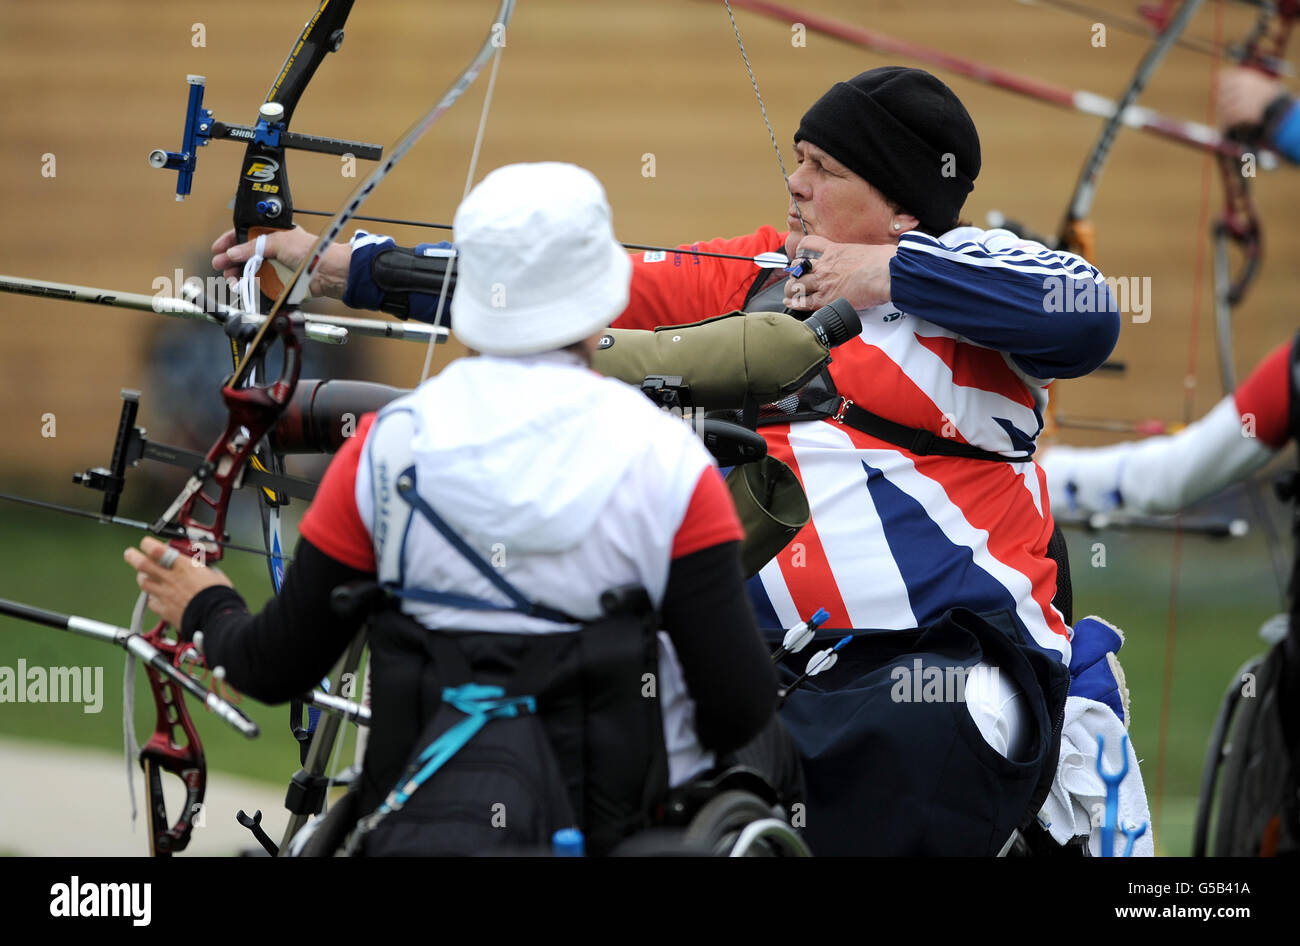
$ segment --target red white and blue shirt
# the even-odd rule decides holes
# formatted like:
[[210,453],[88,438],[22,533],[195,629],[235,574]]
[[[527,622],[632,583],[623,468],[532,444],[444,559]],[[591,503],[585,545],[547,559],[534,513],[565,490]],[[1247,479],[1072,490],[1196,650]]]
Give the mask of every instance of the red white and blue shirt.
[[[811,510],[811,522],[749,584],[760,627],[787,628],[822,607],[830,611],[829,628],[901,629],[925,626],[956,605],[987,613],[1009,609],[1034,643],[1069,662],[1069,629],[1053,604],[1057,566],[1045,551],[1054,529],[1043,472],[1032,458],[1052,378],[1086,375],[1106,359],[1118,338],[1119,316],[1102,274],[1076,255],[1051,251],[1004,231],[959,228],[937,238],[911,232],[903,236],[890,267],[891,303],[863,312],[863,335],[833,350],[830,372],[839,394],[890,420],[1024,461],[1003,463],[918,454],[827,419],[759,427],[772,455],[788,464],[805,487]],[[684,254],[648,253],[635,257],[630,303],[614,327],[648,329],[658,325],[689,323],[742,307],[756,279],[753,264]],[[683,247],[748,257],[783,247],[786,235],[766,226],[752,235]]]

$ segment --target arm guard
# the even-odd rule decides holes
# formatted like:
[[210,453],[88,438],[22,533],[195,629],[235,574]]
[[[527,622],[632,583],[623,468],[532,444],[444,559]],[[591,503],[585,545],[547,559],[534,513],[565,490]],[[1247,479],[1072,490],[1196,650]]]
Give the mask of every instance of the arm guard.
[[445,277],[450,259],[445,256],[427,256],[410,249],[396,247],[379,252],[371,263],[371,277],[384,295],[379,310],[406,319],[411,315],[411,294],[423,294],[432,298],[429,306],[435,305],[443,289],[443,283],[446,278],[446,300],[448,304],[455,293],[456,277],[454,269],[450,278]]

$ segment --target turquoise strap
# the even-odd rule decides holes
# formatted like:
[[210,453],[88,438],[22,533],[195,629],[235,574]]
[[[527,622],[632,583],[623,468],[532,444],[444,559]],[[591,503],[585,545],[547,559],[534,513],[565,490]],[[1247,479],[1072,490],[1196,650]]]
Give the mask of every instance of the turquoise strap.
[[420,754],[415,764],[421,767],[407,778],[402,785],[394,789],[375,814],[379,815],[400,809],[417,789],[465,745],[490,719],[516,717],[522,712],[536,713],[536,701],[534,696],[521,696],[506,698],[501,687],[470,683],[459,687],[444,688],[442,698],[467,716],[436,739]]

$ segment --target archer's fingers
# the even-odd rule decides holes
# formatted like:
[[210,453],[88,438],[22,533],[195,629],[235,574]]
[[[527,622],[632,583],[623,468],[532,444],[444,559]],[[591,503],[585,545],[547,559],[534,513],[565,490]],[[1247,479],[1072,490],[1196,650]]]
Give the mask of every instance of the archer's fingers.
[[791,305],[791,301],[800,303],[810,299],[820,291],[822,279],[819,274],[808,272],[797,278],[793,277],[788,280],[784,288],[784,300],[787,307],[801,309],[806,306],[800,305]]
[[[124,551],[124,560],[140,573],[157,580],[163,580],[173,563],[163,564],[171,551],[171,547],[150,537],[145,537],[141,543],[141,549],[129,548]],[[174,560],[177,556],[169,556]]]
[[153,595],[149,594],[147,598],[147,605],[148,609],[160,618],[164,617],[163,612],[165,606]]
[[814,303],[815,294],[808,294],[800,292],[796,292],[786,296],[783,300],[784,307],[797,311],[811,311],[816,307]]
[[823,237],[815,235],[806,235],[797,243],[796,256],[807,256],[814,259],[824,254],[828,248],[832,245],[830,241]]
[[[238,279],[242,277],[245,262],[254,255],[255,247],[253,241],[230,245],[224,251],[213,257],[212,262],[213,269],[220,272],[228,279]],[[274,254],[267,252],[266,258],[274,258]]]
[[[224,268],[222,261],[225,260],[225,266],[236,264],[242,268],[242,264],[252,257],[255,251],[255,241],[251,240],[243,243],[233,244],[226,249],[225,253],[214,258],[214,268]],[[268,240],[268,249],[264,254],[264,258],[273,258],[274,254],[270,250]]]
[[166,579],[166,569],[151,561],[136,549],[127,549],[124,555],[124,560],[137,572],[137,581],[143,589],[145,581],[152,582],[155,593]]
[[787,308],[800,308],[795,303],[802,300],[804,292],[799,282],[792,277],[785,283],[783,291],[783,305]]
[[156,598],[160,599],[164,597],[168,589],[161,583],[143,571],[137,571],[137,585],[152,598]]
[[236,232],[233,228],[223,233],[211,246],[211,251],[215,254],[221,254],[239,242],[236,237]]
[[176,619],[174,609],[161,599],[151,594],[147,597],[147,603],[148,609],[169,625],[176,626]]
[[212,244],[211,250],[214,255],[212,259],[213,269],[223,273],[227,278],[236,277],[240,274],[241,267],[235,264],[239,262],[230,256],[230,251],[240,244],[233,229],[225,232]]

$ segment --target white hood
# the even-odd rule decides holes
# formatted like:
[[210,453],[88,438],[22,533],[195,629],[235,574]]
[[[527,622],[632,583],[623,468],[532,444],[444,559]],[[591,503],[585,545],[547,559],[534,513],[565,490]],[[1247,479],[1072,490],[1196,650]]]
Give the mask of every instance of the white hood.
[[416,433],[413,450],[421,494],[452,527],[469,539],[500,541],[523,553],[548,553],[572,549],[588,532],[627,469],[646,450],[645,430],[628,419],[646,406],[643,394],[624,384],[595,374],[568,352],[553,352],[532,356],[463,358],[454,362],[411,395],[430,425]]

